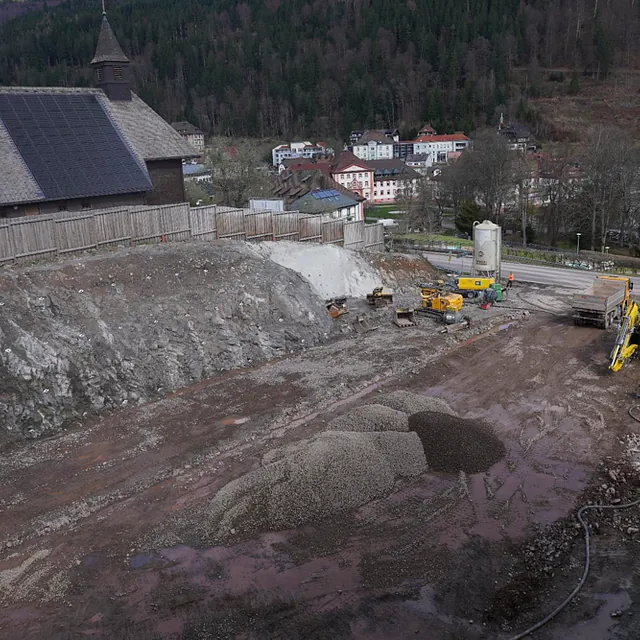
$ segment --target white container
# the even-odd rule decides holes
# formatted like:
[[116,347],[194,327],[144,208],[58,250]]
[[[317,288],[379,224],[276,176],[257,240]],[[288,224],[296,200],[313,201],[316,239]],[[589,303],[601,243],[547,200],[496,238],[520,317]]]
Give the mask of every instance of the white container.
[[487,220],[481,223],[475,223],[473,229],[474,253],[474,274],[486,273],[498,275],[500,271],[501,255],[501,227]]

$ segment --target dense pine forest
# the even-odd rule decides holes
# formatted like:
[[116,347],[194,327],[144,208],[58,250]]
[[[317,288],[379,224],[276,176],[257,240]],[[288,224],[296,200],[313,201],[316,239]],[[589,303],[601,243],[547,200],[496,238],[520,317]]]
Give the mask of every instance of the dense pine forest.
[[[297,135],[343,139],[350,128],[399,125],[409,135],[422,121],[431,121],[439,131],[468,130],[496,121],[501,111],[513,113],[537,93],[536,80],[546,68],[564,68],[566,72],[605,79],[617,66],[634,66],[639,46],[640,14],[636,0],[354,0],[135,0],[131,2],[107,3],[109,20],[126,53],[132,58],[137,92],[168,120],[189,119],[211,134],[285,137]],[[21,16],[0,26],[0,84],[51,85],[87,85],[94,82],[88,64],[94,52],[101,17],[98,0],[81,0]],[[525,68],[518,85],[512,82],[514,68]]]

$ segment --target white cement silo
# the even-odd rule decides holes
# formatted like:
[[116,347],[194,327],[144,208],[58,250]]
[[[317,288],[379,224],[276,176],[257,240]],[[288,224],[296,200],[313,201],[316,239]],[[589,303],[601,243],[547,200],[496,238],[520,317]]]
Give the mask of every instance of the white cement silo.
[[474,222],[473,231],[474,255],[473,266],[474,274],[499,278],[500,274],[501,256],[501,227],[486,219],[483,223]]

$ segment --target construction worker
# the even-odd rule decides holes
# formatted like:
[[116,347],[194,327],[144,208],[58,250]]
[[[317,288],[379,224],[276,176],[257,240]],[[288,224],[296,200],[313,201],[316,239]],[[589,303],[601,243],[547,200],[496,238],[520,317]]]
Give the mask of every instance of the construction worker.
[[508,289],[512,288],[513,284],[514,276],[512,272],[510,272],[508,276],[508,279],[506,288]]

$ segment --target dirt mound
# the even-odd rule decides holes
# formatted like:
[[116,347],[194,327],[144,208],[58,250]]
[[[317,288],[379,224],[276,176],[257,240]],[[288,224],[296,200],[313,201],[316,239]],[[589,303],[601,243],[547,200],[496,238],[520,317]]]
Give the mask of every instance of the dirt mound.
[[0,275],[0,374],[3,384],[0,393],[0,411],[4,418],[0,427],[0,441],[53,433],[67,420],[83,413],[141,403],[224,371],[284,355],[325,340],[333,326],[322,301],[303,277],[261,256],[245,243],[219,242],[174,243],[142,247],[46,266],[5,268]]
[[376,404],[385,406],[409,415],[420,412],[428,411],[448,414],[455,417],[457,414],[446,401],[440,398],[416,394],[405,391],[399,390],[382,395],[375,400]]
[[230,535],[291,528],[364,504],[392,492],[396,478],[418,475],[426,470],[426,461],[418,436],[414,433],[354,433],[329,431],[322,433],[293,450],[283,459],[255,470],[223,487],[211,502],[205,514],[207,536],[215,540],[224,540]]
[[359,406],[343,415],[337,417],[330,421],[327,428],[334,431],[369,432],[378,432],[393,431],[404,432],[408,431],[408,419],[406,414],[388,407],[376,404]]
[[381,275],[367,263],[361,254],[334,245],[310,244],[279,241],[281,242],[263,242],[255,246],[255,250],[261,255],[267,256],[274,262],[298,273],[308,280],[320,297],[327,298],[342,296],[361,297],[371,292],[373,288],[381,284]]
[[420,412],[409,417],[409,429],[416,432],[422,443],[429,467],[436,471],[456,473],[461,470],[467,473],[475,473],[487,470],[504,456],[506,452],[504,444],[493,435],[487,425],[478,421],[460,418],[437,412]]

